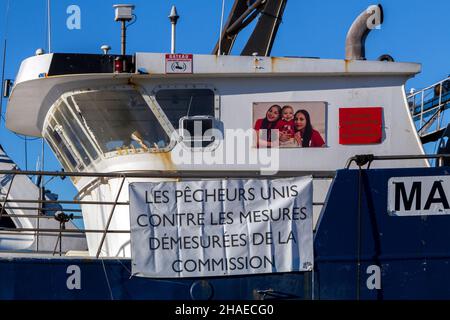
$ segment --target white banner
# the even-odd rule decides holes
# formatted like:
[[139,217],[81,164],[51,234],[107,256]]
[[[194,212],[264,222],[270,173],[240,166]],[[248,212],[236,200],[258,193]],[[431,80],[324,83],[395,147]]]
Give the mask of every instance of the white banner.
[[300,271],[311,271],[313,266],[312,197],[312,177],[304,177],[274,180],[239,180],[172,182],[148,183],[130,183],[130,202],[132,270],[133,275],[149,277],[200,277]]

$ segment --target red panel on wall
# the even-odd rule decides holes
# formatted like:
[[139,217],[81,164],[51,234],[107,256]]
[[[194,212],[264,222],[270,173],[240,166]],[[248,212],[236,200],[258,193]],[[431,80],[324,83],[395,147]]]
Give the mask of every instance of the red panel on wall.
[[382,137],[382,107],[361,107],[359,108],[339,108],[339,143],[344,145],[363,144],[374,144],[381,143]]

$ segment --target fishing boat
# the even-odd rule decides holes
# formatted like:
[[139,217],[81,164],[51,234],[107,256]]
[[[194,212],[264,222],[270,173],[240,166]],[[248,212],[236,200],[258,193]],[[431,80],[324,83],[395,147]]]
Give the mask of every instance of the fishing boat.
[[[450,191],[449,164],[450,129],[442,124],[429,137],[432,119],[437,119],[449,107],[449,78],[433,86],[438,94],[429,100],[417,92],[407,98],[403,85],[422,70],[418,63],[396,62],[387,54],[374,61],[366,60],[365,42],[369,32],[383,22],[383,8],[379,5],[370,6],[355,19],[347,34],[345,60],[269,56],[287,0],[252,1],[235,1],[218,43],[211,54],[184,54],[175,51],[175,34],[178,15],[174,7],[170,16],[172,27],[172,53],[126,53],[126,23],[133,19],[133,5],[115,5],[115,20],[122,23],[122,54],[110,54],[107,45],[100,54],[37,53],[23,61],[9,96],[6,117],[7,129],[24,136],[44,137],[65,170],[61,172],[19,170],[3,150],[0,156],[1,197],[0,236],[0,299],[150,299],[154,300],[377,299],[449,299],[447,275],[450,249],[447,238]],[[60,201],[40,183],[34,183],[29,177],[68,177],[79,192],[73,200]],[[239,57],[230,54],[238,32],[258,16],[256,28]],[[64,208],[66,204],[78,204],[85,228],[77,228],[74,214]],[[425,154],[421,138],[439,141],[438,154]],[[415,122],[419,118],[427,127],[418,133]]]

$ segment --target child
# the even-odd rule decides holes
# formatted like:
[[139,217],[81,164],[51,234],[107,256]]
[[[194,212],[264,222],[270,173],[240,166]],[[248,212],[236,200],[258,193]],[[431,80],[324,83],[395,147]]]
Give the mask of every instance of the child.
[[295,133],[294,120],[294,111],[292,107],[286,104],[281,110],[281,118],[278,122],[277,127],[280,133],[280,146],[288,147],[289,146],[295,146],[295,141],[294,137]]

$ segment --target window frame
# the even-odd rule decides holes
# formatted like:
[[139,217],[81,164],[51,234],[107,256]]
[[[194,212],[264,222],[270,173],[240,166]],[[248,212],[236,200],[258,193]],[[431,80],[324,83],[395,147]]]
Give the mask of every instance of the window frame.
[[[194,151],[212,151],[217,148],[220,141],[216,141],[205,147],[190,147],[182,142],[182,138],[179,133],[179,129],[175,129],[164,110],[156,100],[156,95],[159,90],[206,89],[211,90],[214,95],[214,115],[208,115],[213,117],[215,122],[220,121],[220,96],[217,90],[214,86],[207,84],[192,84],[184,83],[182,84],[161,84],[157,85],[148,93],[144,87],[136,84],[98,86],[97,87],[85,88],[69,91],[62,94],[52,105],[49,109],[45,118],[42,131],[43,135],[60,160],[62,165],[71,171],[78,170],[84,170],[95,165],[98,161],[123,155],[136,154],[142,154],[169,153],[179,141],[184,149]],[[149,151],[131,151],[131,148],[106,152],[102,150],[94,132],[88,125],[84,119],[80,119],[76,113],[81,111],[77,103],[76,96],[80,94],[93,92],[117,90],[127,91],[132,90],[141,95],[143,99],[163,130],[169,138],[169,143],[163,148],[149,148]],[[74,118],[78,127],[86,137],[94,151],[98,153],[98,157],[93,159],[80,137],[76,137],[82,145],[91,161],[89,165],[85,164],[76,146],[76,142],[71,140],[65,130],[70,130],[74,133],[77,133],[72,124],[69,128],[65,129],[64,124],[60,124],[54,116],[58,111],[65,120],[67,120],[61,109],[62,108],[67,108]],[[58,133],[65,144],[71,156],[77,162],[77,166],[72,166],[71,162],[57,145],[51,133],[58,125],[62,129]],[[55,122],[55,126],[51,126],[51,120]],[[62,107],[61,104],[66,104]]]
[[[156,99],[157,93],[162,90],[171,90],[194,89],[204,89],[211,90],[214,95],[214,115],[203,115],[206,116],[213,116],[213,124],[217,124],[220,120],[221,113],[220,104],[220,95],[217,89],[213,86],[209,84],[190,83],[178,83],[176,84],[160,84],[154,87],[151,93],[151,97],[155,104],[158,105],[162,113],[167,117],[167,116],[164,112],[164,110],[159,104]],[[196,152],[210,152],[216,150],[220,143],[220,140],[216,139],[208,145],[204,147],[192,147],[187,145],[183,142],[183,138],[180,134],[181,126],[177,129],[174,129],[174,134],[176,135],[176,139],[181,145],[185,150]],[[178,121],[183,118],[182,116]],[[171,124],[170,120],[167,121]],[[195,117],[194,115],[189,117]],[[219,129],[215,127],[213,128]]]

